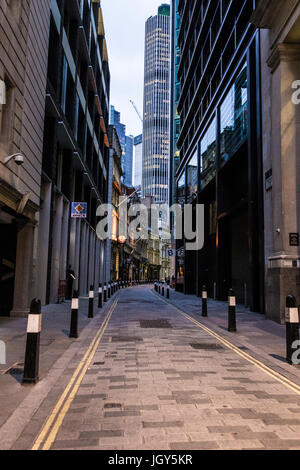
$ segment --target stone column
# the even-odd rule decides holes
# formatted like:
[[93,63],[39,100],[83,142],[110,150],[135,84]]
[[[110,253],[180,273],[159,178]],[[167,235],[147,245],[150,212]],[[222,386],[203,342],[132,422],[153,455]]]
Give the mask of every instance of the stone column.
[[95,235],[92,229],[90,227],[89,230],[90,234],[89,241],[89,248],[88,267],[88,271],[89,275],[88,282],[88,288],[90,285],[94,285],[95,281],[94,269],[95,267]]
[[86,224],[83,220],[81,227],[81,231],[80,250],[80,277],[79,281],[80,291],[80,295],[86,294],[86,258],[88,254],[86,248],[86,241],[87,235],[86,228]]
[[51,274],[50,299],[50,303],[54,303],[57,302],[58,296],[58,292],[60,273],[61,249],[62,228],[63,206],[63,200],[62,196],[58,196],[56,200],[55,212],[52,229],[53,233],[52,244],[52,251]]
[[65,201],[63,204],[62,232],[61,239],[61,249],[60,270],[60,280],[66,280],[67,257],[68,255],[68,241],[69,219],[69,204]]
[[33,295],[32,289],[33,257],[34,236],[35,224],[29,221],[24,227],[22,227],[18,233],[17,244],[15,277],[14,294],[14,302],[13,309],[10,313],[11,317],[26,317],[28,314],[30,305]]
[[79,289],[80,275],[81,275],[80,270],[80,256],[81,236],[81,229],[82,223],[81,219],[75,219],[75,247],[75,251],[73,263],[73,268],[75,273],[76,279],[76,281],[74,281],[74,289],[77,290]]
[[42,197],[43,201],[41,209],[39,215],[39,226],[38,253],[37,262],[38,266],[37,273],[38,271],[37,280],[37,296],[41,301],[44,306],[46,302],[47,275],[48,267],[49,245],[50,226],[51,204],[51,183],[44,183],[42,186]]
[[300,302],[300,277],[299,273],[300,263],[300,254],[299,247],[290,245],[290,233],[300,233],[300,196],[299,192],[300,182],[300,105],[293,104],[292,95],[295,91],[292,87],[293,82],[300,78],[300,45],[294,44],[278,44],[269,59],[268,64],[272,70],[272,116],[271,147],[273,178],[272,197],[273,195],[272,246],[271,255],[268,260],[267,283],[267,316],[279,322],[284,322],[285,299],[288,294],[293,294]]

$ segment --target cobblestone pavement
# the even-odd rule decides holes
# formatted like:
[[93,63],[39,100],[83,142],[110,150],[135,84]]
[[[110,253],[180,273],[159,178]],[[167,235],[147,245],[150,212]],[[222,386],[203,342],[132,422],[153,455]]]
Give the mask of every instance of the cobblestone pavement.
[[44,448],[59,449],[136,450],[265,449],[300,449],[300,388],[292,383],[251,361],[237,351],[226,341],[222,341],[176,309],[162,300],[149,287],[135,287],[118,293],[106,321],[100,328],[103,318],[94,321],[84,344],[70,360],[60,379],[56,383],[12,447],[18,449]]

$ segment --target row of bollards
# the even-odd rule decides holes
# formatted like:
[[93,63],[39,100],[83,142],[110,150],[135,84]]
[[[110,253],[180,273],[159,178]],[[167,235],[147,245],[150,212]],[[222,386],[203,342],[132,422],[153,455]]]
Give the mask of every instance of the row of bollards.
[[164,297],[165,297],[165,293],[167,299],[170,299],[170,284],[165,282],[156,282],[155,281],[154,286],[155,291]]
[[[300,343],[299,334],[299,325],[300,321],[296,298],[292,295],[288,295],[286,298],[285,321],[286,325],[286,360],[290,365],[298,364],[294,359],[298,360],[298,356],[294,358],[294,354],[299,350]],[[228,298],[228,332],[237,332],[236,311],[236,297],[233,289],[229,289]],[[207,318],[207,290],[206,286],[203,286],[202,291],[202,316]]]
[[[27,326],[27,336],[25,356],[24,366],[23,383],[26,384],[34,384],[38,382],[39,378],[39,361],[40,339],[40,335],[42,328],[42,324],[41,301],[35,298],[31,303]],[[127,288],[131,285],[129,281],[118,280],[120,281],[105,283],[103,287],[99,283],[98,296],[98,309],[102,308],[104,303],[106,303],[115,293],[121,289]],[[79,302],[79,293],[76,289],[73,293],[71,308],[71,317],[69,338],[78,338],[78,324]],[[88,318],[94,318],[94,287],[92,284],[89,291],[88,312]]]
[[[228,295],[228,331],[231,332],[235,332],[237,331],[236,322],[236,297],[234,292],[233,289],[230,289]],[[208,317],[208,294],[206,286],[202,286],[202,317]]]

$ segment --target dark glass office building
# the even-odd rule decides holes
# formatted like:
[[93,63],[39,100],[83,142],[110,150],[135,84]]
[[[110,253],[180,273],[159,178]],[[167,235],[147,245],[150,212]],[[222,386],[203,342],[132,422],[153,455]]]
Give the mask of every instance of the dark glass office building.
[[239,1],[231,0],[179,0],[178,8],[181,19],[181,25],[178,37],[181,54],[178,72],[181,88],[178,109],[181,120],[181,129],[177,144],[180,151],[180,162],[176,175],[178,203],[205,204],[205,247],[197,252],[185,250],[185,241],[179,241],[176,248],[183,248],[177,257],[177,289],[189,294],[200,294],[202,285],[207,285],[210,297],[226,301],[229,287],[235,290],[238,302],[247,304],[255,311],[264,311],[264,243],[261,138],[259,32],[249,23],[256,3],[252,0]]

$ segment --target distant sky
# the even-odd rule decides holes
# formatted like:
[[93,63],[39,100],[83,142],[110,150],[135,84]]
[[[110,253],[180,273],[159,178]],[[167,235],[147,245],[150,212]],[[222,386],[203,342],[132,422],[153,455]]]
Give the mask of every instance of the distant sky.
[[126,126],[126,131],[127,135],[131,134],[135,136],[142,133],[142,125],[137,115],[130,102],[130,98],[135,102],[142,116],[143,114],[143,92],[144,70],[144,53],[145,23],[148,18],[157,14],[157,8],[163,3],[169,3],[169,1],[157,0],[102,0],[101,3],[103,11],[105,29],[107,42],[111,77],[111,86],[110,103],[115,106],[117,110],[121,112],[121,120]]

